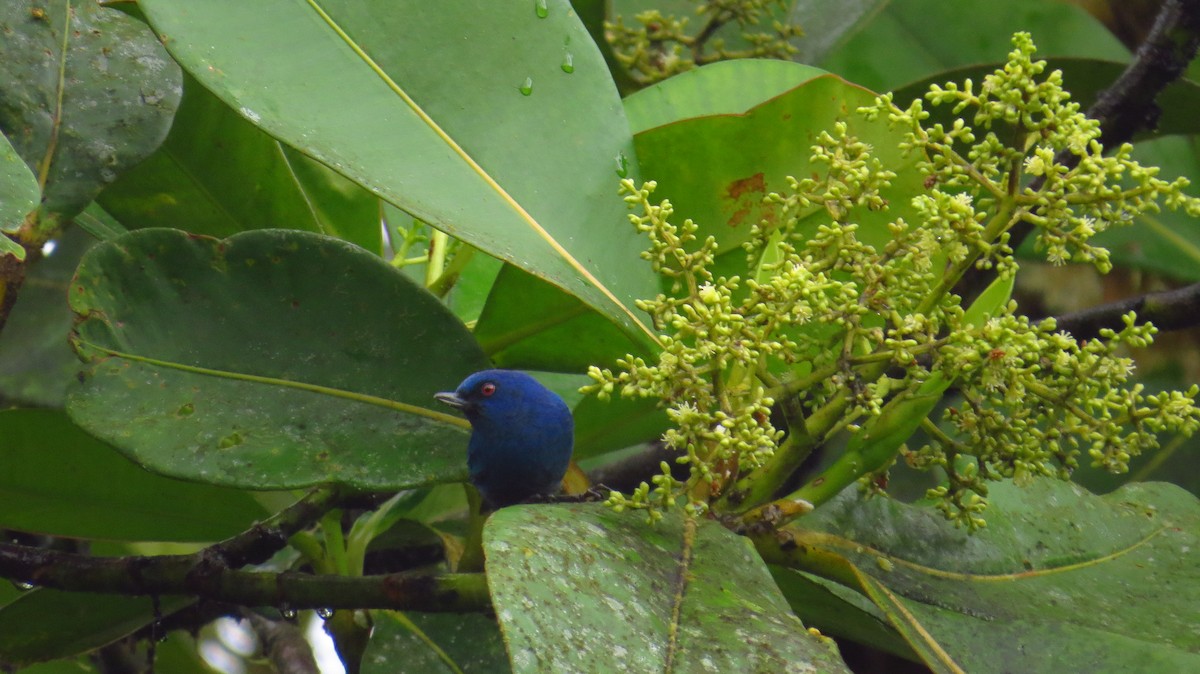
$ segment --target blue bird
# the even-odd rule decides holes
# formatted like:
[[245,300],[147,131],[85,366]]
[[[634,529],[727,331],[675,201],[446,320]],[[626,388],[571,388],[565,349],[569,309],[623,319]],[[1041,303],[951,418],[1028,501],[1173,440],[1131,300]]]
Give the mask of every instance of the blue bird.
[[573,416],[563,400],[532,377],[520,372],[494,369],[477,372],[466,378],[455,391],[434,394],[435,399],[462,411],[471,423],[472,431],[468,447],[468,466],[470,478],[487,503],[496,508],[523,502],[533,496],[558,493],[570,461],[573,447]]

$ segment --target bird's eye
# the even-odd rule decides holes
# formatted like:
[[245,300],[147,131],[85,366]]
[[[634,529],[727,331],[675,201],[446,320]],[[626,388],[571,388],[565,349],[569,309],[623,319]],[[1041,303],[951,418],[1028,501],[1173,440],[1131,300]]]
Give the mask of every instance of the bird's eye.
[[480,387],[480,391],[483,396],[488,397],[492,395],[496,390],[496,384],[489,382],[484,384]]

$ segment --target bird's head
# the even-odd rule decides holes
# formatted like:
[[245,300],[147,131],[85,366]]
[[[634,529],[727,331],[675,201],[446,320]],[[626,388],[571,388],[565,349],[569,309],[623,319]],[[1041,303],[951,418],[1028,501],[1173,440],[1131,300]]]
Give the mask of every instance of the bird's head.
[[570,420],[570,412],[559,396],[547,389],[534,378],[521,372],[506,370],[485,370],[470,375],[452,392],[437,393],[435,397],[438,401],[461,410],[474,425],[514,423],[524,421],[526,417],[534,414],[554,418],[564,415]]

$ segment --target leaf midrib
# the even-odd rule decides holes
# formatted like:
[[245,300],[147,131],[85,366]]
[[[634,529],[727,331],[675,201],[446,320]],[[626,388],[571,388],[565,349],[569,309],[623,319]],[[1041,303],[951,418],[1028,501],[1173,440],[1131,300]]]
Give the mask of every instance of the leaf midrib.
[[462,428],[470,428],[469,422],[463,418],[414,405],[377,396],[320,385],[273,377],[208,368],[152,358],[119,351],[81,340],[79,345],[114,357],[158,367],[202,375],[300,390],[377,406],[396,411],[415,415]]
[[574,270],[622,312],[655,343],[659,343],[657,335],[566,249],[438,124],[421,107],[373,58],[322,8],[318,0],[305,0],[319,17],[418,117],[431,130],[462,160],[541,238]]

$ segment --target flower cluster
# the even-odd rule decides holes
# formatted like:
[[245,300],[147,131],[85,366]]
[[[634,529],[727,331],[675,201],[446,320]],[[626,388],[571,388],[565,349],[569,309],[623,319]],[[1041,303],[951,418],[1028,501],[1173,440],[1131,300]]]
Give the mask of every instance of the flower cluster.
[[[925,99],[933,106],[950,105],[955,116],[973,110],[970,123],[959,117],[947,129],[943,124],[923,125],[930,115],[919,98],[903,110],[896,106],[889,95],[880,98],[875,106],[862,110],[870,118],[885,114],[890,122],[909,128],[905,147],[926,155],[925,173],[944,191],[960,190],[977,196],[979,208],[1002,218],[998,230],[1005,233],[1020,222],[1035,228],[1037,246],[1052,263],[1092,262],[1102,273],[1111,269],[1107,251],[1088,243],[1094,235],[1111,227],[1130,224],[1138,215],[1158,213],[1162,205],[1200,217],[1200,201],[1182,193],[1190,182],[1182,177],[1170,182],[1157,178],[1158,168],[1142,166],[1131,158],[1132,146],[1124,144],[1105,157],[1098,121],[1087,118],[1062,87],[1062,71],[1046,72],[1047,62],[1032,60],[1036,50],[1028,34],[1018,33],[1005,67],[985,77],[977,92],[972,80],[932,87]],[[967,242],[988,252],[988,246],[1005,245],[1007,239],[981,230],[983,237]],[[1008,265],[1010,251],[1000,250],[998,259]]]
[[[696,512],[712,507],[744,513],[771,500],[811,449],[849,437],[842,457],[815,479],[784,498],[819,504],[851,483],[882,484],[880,474],[899,457],[915,468],[944,470],[946,482],[928,493],[950,518],[971,527],[981,526],[989,479],[1068,478],[1082,452],[1109,471],[1126,471],[1131,457],[1157,447],[1161,433],[1190,434],[1200,428],[1195,389],[1151,395],[1129,380],[1134,365],[1119,349],[1147,345],[1156,331],[1129,314],[1124,328],[1081,343],[1048,321],[1033,324],[1007,296],[1017,267],[1008,239],[1013,228],[1031,225],[1051,261],[1087,261],[1106,271],[1107,252],[1089,243],[1093,234],[1164,206],[1200,213],[1200,202],[1181,193],[1186,181],[1167,182],[1129,158],[1128,147],[1104,157],[1095,122],[1088,120],[1062,88],[1060,73],[1046,73],[1027,35],[1017,34],[1006,66],[985,78],[977,93],[971,82],[932,88],[926,98],[932,105],[951,105],[958,118],[948,126],[931,123],[920,99],[902,110],[886,95],[861,112],[867,123],[899,125],[925,189],[908,195],[891,187],[896,176],[844,122],[817,137],[806,179],[789,179],[787,192],[766,197],[776,211],[751,231],[745,275],[713,278],[717,242],[697,240],[695,223],[671,224],[672,205],[649,200],[654,184],[621,183],[633,223],[651,241],[644,257],[677,287],[637,306],[652,315],[663,345],[656,364],[628,356],[615,371],[592,368],[589,392],[660,399],[675,426],[663,439],[691,469],[687,482],[677,482],[668,469],[629,496],[613,494],[611,505],[655,512],[683,500]],[[986,292],[968,308],[953,290],[971,268],[991,272],[1001,292]],[[888,209],[899,197],[908,200],[905,216],[864,231],[863,216]],[[905,444],[920,427],[932,441],[914,451]],[[928,417],[944,397],[949,402],[940,424]],[[786,421],[787,435],[771,423],[773,411]]]
[[941,466],[949,477],[946,483],[929,491],[946,515],[971,526],[979,526],[988,482],[1008,477],[1020,484],[1038,475],[1068,479],[1084,450],[1095,465],[1116,473],[1127,471],[1130,458],[1159,447],[1159,435],[1165,433],[1190,435],[1200,428],[1200,412],[1193,403],[1199,388],[1147,395],[1142,384],[1130,384],[1134,361],[1118,354],[1122,346],[1142,348],[1151,344],[1156,329],[1150,324],[1136,325],[1134,313],[1126,314],[1122,331],[1102,330],[1100,338],[1081,343],[1057,329],[1053,318],[1034,324],[1010,311],[990,320],[979,329],[954,331],[938,353],[939,367],[959,384],[962,400],[944,410],[946,430],[932,429],[936,446],[927,446],[904,456],[910,465],[922,468]]
[[[621,16],[605,24],[606,34],[616,58],[641,85],[650,84],[706,63],[741,58],[770,58],[787,59],[797,51],[789,41],[803,33],[798,26],[773,20],[768,31],[759,27],[771,14],[774,7],[786,12],[789,4],[783,0],[697,0],[696,14],[704,21],[696,34],[688,31],[689,18],[663,14],[658,10],[647,10],[634,16],[635,25],[627,25]],[[740,48],[728,49],[723,39],[714,36],[728,24],[737,24],[741,30],[740,37],[745,44]]]

